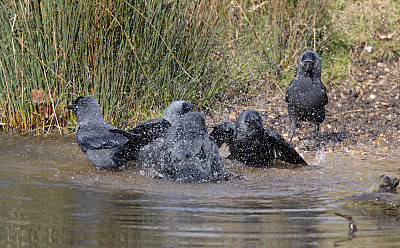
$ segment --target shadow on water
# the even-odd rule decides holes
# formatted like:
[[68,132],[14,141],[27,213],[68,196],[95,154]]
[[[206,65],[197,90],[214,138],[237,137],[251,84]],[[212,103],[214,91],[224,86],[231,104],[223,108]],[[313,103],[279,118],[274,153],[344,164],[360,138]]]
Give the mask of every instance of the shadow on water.
[[[85,247],[90,246],[115,247],[287,247],[364,246],[368,244],[379,244],[385,246],[394,246],[400,243],[399,218],[376,211],[372,214],[365,213],[364,209],[348,206],[339,206],[334,203],[338,199],[361,193],[370,186],[379,174],[398,173],[400,158],[389,154],[386,159],[370,156],[352,156],[345,152],[309,152],[304,155],[313,165],[295,169],[261,168],[251,168],[224,160],[227,170],[244,176],[244,178],[220,183],[179,183],[167,180],[153,179],[154,171],[150,168],[140,167],[117,172],[97,171],[78,148],[73,138],[52,139],[26,138],[1,135],[0,147],[0,205],[0,247]],[[343,212],[353,217],[358,226],[357,232],[348,237],[348,221],[333,213]]]

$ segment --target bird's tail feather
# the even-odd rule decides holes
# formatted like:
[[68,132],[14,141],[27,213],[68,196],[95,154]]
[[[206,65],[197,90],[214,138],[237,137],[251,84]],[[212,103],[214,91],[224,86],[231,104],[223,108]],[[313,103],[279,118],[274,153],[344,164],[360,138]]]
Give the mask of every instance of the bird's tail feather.
[[267,139],[270,144],[270,157],[276,159],[293,164],[307,165],[307,163],[297,152],[284,138],[277,134],[271,131],[267,130],[266,131],[266,135]]

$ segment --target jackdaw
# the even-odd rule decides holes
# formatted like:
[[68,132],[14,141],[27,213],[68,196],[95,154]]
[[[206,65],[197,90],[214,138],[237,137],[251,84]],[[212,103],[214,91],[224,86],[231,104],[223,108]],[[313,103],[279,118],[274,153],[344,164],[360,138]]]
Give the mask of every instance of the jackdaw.
[[193,107],[191,103],[187,101],[174,101],[166,108],[162,117],[160,118],[148,120],[138,125],[133,129],[129,130],[110,130],[113,132],[120,133],[129,139],[129,140],[121,151],[120,156],[124,156],[131,160],[140,162],[144,164],[153,165],[159,164],[160,160],[160,152],[166,136],[171,130],[173,131],[179,118],[186,113],[193,111]]
[[304,121],[313,122],[315,125],[315,141],[314,148],[318,145],[318,139],[319,127],[325,118],[325,106],[328,102],[325,85],[321,81],[321,75],[322,65],[320,56],[315,51],[305,51],[300,56],[298,64],[298,70],[295,79],[291,81],[287,89],[285,100],[288,104],[288,113],[292,126],[292,132],[290,140],[291,142],[296,130],[297,121]]
[[208,134],[204,115],[198,112],[189,112],[177,119],[176,129],[170,129],[165,139],[161,150],[160,173],[166,178],[171,178],[175,180],[186,181],[206,181],[219,179],[223,174],[223,166],[221,158],[219,154],[218,147],[214,139]]
[[110,129],[117,129],[106,122],[103,117],[100,105],[93,97],[89,96],[90,97],[78,97],[73,104],[66,106],[66,108],[72,110],[76,116],[77,120],[76,133],[75,135],[76,141],[79,147],[94,165],[99,169],[107,169],[112,170],[125,165],[127,161],[125,158],[116,155],[119,151],[128,141],[129,139],[118,133],[111,132]]
[[272,160],[279,160],[293,164],[307,165],[303,158],[299,155],[289,143],[285,141],[283,137],[271,131],[264,129],[262,119],[258,111],[254,110],[246,110],[240,114],[235,122],[226,122],[214,127],[210,135],[216,140],[218,147],[225,143],[228,145],[230,153],[231,153],[228,158],[236,160],[255,167],[270,166]]

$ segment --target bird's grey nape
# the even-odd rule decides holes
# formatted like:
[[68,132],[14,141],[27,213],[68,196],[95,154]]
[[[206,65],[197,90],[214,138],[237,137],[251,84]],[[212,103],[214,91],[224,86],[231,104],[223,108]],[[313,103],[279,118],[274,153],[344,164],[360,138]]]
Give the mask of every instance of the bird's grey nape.
[[95,98],[91,96],[85,97],[79,96],[74,102],[74,104],[68,105],[67,108],[73,110],[77,118],[78,122],[89,122],[104,122],[104,120],[100,104],[99,104]]
[[193,112],[193,106],[190,102],[182,100],[180,101],[175,101],[170,104],[166,109],[162,117],[170,122],[172,126],[176,126],[176,124],[179,118],[183,115],[189,112]]

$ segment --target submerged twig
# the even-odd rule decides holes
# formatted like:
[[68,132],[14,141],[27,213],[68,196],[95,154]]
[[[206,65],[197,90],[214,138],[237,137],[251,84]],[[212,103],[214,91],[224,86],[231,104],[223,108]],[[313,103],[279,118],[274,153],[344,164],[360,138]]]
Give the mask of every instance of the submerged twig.
[[353,217],[352,216],[339,213],[335,213],[335,215],[342,217],[348,220],[349,220],[349,239],[353,238],[353,234],[358,230],[357,226],[353,220]]

